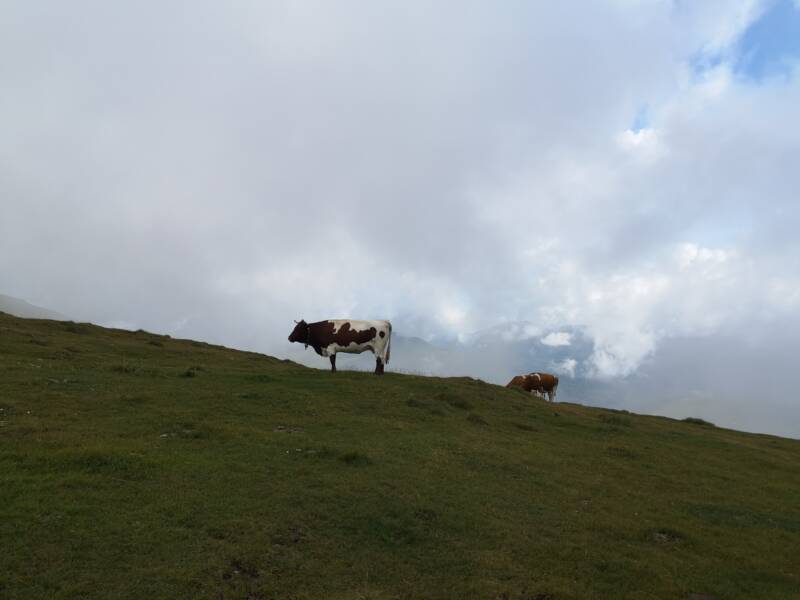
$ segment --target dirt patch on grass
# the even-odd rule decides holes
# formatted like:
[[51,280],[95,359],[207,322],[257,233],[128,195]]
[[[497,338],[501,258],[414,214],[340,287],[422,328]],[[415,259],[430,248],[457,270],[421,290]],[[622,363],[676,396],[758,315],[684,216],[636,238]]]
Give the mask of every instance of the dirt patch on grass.
[[278,425],[271,431],[281,433],[300,433],[304,432],[304,428],[294,427],[290,427],[282,425]]
[[662,528],[654,530],[647,531],[646,538],[658,544],[667,545],[677,544],[685,540],[685,535],[682,533],[673,529],[667,528]]

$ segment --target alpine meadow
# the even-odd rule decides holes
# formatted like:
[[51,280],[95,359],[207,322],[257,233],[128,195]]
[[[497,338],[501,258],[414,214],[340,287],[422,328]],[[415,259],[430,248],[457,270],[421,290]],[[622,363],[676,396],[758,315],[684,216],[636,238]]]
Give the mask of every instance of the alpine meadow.
[[20,319],[0,313],[0,540],[0,595],[9,600],[36,598],[303,599],[487,598],[499,600],[566,600],[590,598],[678,598],[711,599],[796,598],[800,583],[796,553],[800,539],[800,441],[720,429],[701,420],[675,420],[546,401],[522,392],[470,379],[315,370],[264,355],[147,333],[107,329],[83,323]]

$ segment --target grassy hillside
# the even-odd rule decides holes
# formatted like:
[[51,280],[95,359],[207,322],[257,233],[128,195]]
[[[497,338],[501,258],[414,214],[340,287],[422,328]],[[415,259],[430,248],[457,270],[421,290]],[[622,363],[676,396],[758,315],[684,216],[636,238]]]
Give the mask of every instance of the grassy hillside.
[[800,442],[718,429],[711,426],[563,404],[551,405],[521,393],[472,380],[317,371],[265,356],[139,332],[133,333],[63,322],[23,320],[0,314],[0,598],[192,598],[309,599],[474,598],[522,600],[693,598],[697,599],[800,598]]

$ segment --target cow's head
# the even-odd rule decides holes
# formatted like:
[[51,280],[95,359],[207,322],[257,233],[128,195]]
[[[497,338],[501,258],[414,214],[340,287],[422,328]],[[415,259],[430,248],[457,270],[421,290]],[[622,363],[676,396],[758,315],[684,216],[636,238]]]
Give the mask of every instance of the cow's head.
[[294,322],[297,324],[287,339],[291,342],[300,342],[305,343],[308,338],[308,324],[303,320]]

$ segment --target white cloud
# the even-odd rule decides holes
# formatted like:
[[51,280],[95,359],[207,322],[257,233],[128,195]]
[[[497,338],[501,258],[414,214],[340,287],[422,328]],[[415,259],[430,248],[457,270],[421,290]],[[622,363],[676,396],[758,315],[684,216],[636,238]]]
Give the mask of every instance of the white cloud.
[[542,344],[555,347],[564,346],[569,346],[572,338],[572,334],[565,332],[552,332],[540,339]]
[[557,374],[561,374],[565,375],[569,377],[574,377],[575,375],[577,364],[577,360],[570,358],[568,358],[561,361],[557,361],[552,364],[552,368]]
[[663,156],[667,151],[660,139],[657,129],[644,128],[637,131],[627,129],[617,136],[617,144],[624,150],[643,162],[652,162]]

